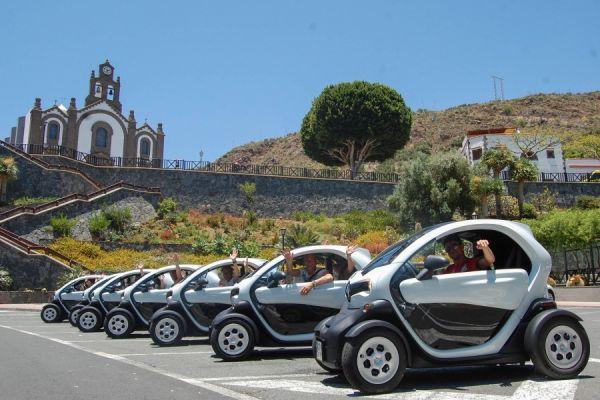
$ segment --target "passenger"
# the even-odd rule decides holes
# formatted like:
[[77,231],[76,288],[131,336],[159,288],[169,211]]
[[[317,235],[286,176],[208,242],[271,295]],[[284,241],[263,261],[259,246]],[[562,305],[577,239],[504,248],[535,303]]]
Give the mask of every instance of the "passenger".
[[232,265],[229,265],[222,267],[221,272],[221,278],[220,276],[219,286],[223,287],[228,286],[232,286],[240,281],[240,271],[237,262],[238,249],[233,247],[230,257],[232,261]]
[[178,283],[184,280],[184,275],[182,270],[179,264],[180,258],[179,254],[175,253],[170,257],[175,266],[175,270],[169,272],[169,275],[164,274],[160,276],[160,288],[165,289],[169,288]]
[[444,274],[475,271],[488,269],[495,261],[495,257],[489,246],[489,242],[484,239],[478,240],[475,247],[483,252],[483,257],[467,258],[464,252],[464,246],[460,238],[455,235],[451,235],[443,239],[444,248],[446,252],[454,262],[444,270]]
[[300,290],[301,295],[308,295],[313,288],[333,281],[334,279],[332,273],[323,268],[317,268],[317,260],[315,254],[307,254],[302,257],[305,267],[301,269],[293,269],[293,256],[291,251],[286,248],[283,252],[286,264],[286,273],[288,276],[299,277],[302,282],[310,283],[302,287],[301,292]]
[[327,270],[332,274],[335,280],[348,280],[350,277],[356,270],[354,262],[351,256],[357,249],[357,246],[351,245],[346,248],[346,258],[344,261],[341,257],[337,257],[329,256],[328,261]]

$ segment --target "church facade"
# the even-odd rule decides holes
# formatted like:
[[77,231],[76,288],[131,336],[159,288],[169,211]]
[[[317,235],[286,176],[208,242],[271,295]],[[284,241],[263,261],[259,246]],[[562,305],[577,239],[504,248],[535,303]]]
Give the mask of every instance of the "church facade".
[[156,129],[145,123],[138,127],[133,109],[126,118],[122,113],[120,76],[114,79],[115,68],[107,61],[99,66],[98,76],[92,71],[89,83],[88,94],[82,108],[77,108],[76,98],[71,98],[68,108],[61,104],[44,109],[40,98],[36,98],[32,109],[24,116],[19,118],[17,126],[12,128],[8,143],[38,152],[48,149],[57,148],[88,154],[100,159],[105,159],[115,165],[121,165],[124,159],[162,160],[164,150],[164,134],[162,123],[158,123]]

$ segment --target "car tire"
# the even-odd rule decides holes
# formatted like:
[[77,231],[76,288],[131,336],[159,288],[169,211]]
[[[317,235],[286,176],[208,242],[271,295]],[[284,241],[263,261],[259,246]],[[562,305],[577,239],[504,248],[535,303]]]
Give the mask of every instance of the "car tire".
[[240,318],[228,318],[212,328],[210,336],[210,342],[214,352],[217,356],[225,361],[237,361],[245,359],[253,352],[256,341],[253,327],[246,321]]
[[556,301],[556,299],[554,291],[549,289],[548,291],[548,295],[549,297],[552,301]]
[[112,338],[115,339],[128,337],[134,330],[135,326],[135,319],[131,312],[122,308],[115,308],[108,313],[104,320],[104,330],[107,335]]
[[312,346],[312,348],[313,356],[318,365],[323,369],[328,372],[338,374],[342,372],[342,368],[333,368],[326,365],[322,362],[316,358],[316,352],[315,343],[316,339],[313,339]]
[[80,305],[76,305],[70,309],[68,316],[68,320],[70,324],[74,327],[78,327],[78,321],[79,311],[84,307]]
[[51,304],[44,305],[40,313],[41,319],[46,323],[54,323],[58,322],[62,320],[62,310],[55,304]]
[[398,386],[403,378],[407,365],[407,353],[403,343],[396,333],[384,328],[375,328],[368,330],[353,338],[349,338],[343,347],[341,361],[344,375],[352,387],[366,394],[374,394],[390,392]]
[[589,339],[584,329],[580,323],[573,318],[565,317],[556,317],[546,322],[540,331],[539,339],[530,354],[531,359],[537,371],[541,374],[554,379],[569,379],[574,378],[586,367],[590,353],[590,348]]
[[153,316],[149,330],[154,343],[160,346],[168,346],[177,345],[186,334],[187,328],[184,318],[179,313],[172,311],[164,311]]
[[99,331],[102,327],[103,323],[103,319],[102,314],[99,310],[94,307],[83,307],[79,312],[77,325],[80,331],[87,333],[88,332],[94,332]]

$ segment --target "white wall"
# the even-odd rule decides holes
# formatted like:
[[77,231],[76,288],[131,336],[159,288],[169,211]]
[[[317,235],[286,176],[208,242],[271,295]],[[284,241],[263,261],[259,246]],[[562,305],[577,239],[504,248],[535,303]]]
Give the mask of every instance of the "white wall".
[[79,126],[77,150],[86,153],[91,153],[92,126],[97,122],[104,122],[111,126],[113,133],[111,139],[110,157],[123,157],[124,153],[124,145],[125,133],[122,128],[117,119],[110,115],[103,113],[97,113],[86,116],[81,122]]

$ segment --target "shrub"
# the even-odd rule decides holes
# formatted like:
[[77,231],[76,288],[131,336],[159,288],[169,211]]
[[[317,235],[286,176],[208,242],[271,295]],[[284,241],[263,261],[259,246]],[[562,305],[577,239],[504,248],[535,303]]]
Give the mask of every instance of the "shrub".
[[[502,217],[508,219],[514,219],[519,217],[518,201],[517,198],[509,195],[502,195],[500,199],[501,207]],[[490,211],[490,215],[495,215],[495,198],[488,198],[488,206]]]
[[13,205],[18,207],[22,206],[26,206],[34,204],[38,204],[45,203],[53,201],[57,199],[56,197],[23,197],[16,199],[13,201]]
[[530,226],[537,240],[545,247],[552,250],[584,248],[593,244],[600,238],[600,209],[586,210],[570,209],[572,210],[556,210],[551,212],[536,220],[530,219],[521,220]]
[[207,221],[206,222],[210,227],[215,228],[219,228],[225,221],[225,217],[223,213],[216,213],[218,214],[211,215],[207,217]]
[[110,225],[110,222],[102,212],[90,217],[89,224],[89,230],[92,236],[96,238],[104,238],[107,231]]
[[305,226],[299,224],[295,224],[288,230],[288,234],[286,236],[286,242],[288,246],[293,248],[311,245],[319,243],[319,236],[314,232]]
[[110,223],[110,228],[119,233],[124,232],[127,226],[132,218],[131,210],[128,208],[109,207],[103,210],[105,217]]
[[371,231],[361,235],[356,238],[356,244],[369,250],[372,256],[376,255],[388,247],[389,243],[388,241],[388,237],[385,231]]
[[208,255],[211,253],[212,249],[211,243],[204,237],[202,237],[197,239],[195,243],[192,246],[194,253],[198,255]]
[[161,239],[166,241],[171,239],[174,237],[174,233],[171,229],[167,229],[163,231],[159,235]]
[[547,282],[547,284],[554,288],[555,286],[556,288],[557,283],[555,279],[551,277],[548,277]]
[[384,230],[388,226],[395,228],[398,228],[398,221],[396,216],[392,212],[385,210],[374,210],[365,212],[363,211],[357,210],[341,215],[342,219],[346,222],[347,229],[345,233],[348,237],[348,233],[357,232],[359,235],[369,231]]
[[572,287],[583,286],[587,285],[584,277],[578,274],[577,274],[570,277],[569,278],[566,284],[567,287]]
[[502,113],[505,115],[510,116],[514,115],[514,110],[512,106],[508,105],[506,105],[503,109]]
[[526,218],[536,218],[537,216],[535,207],[530,203],[524,203],[523,206],[523,217]]
[[172,198],[169,197],[162,200],[158,205],[157,214],[160,219],[164,219],[166,217],[170,214],[175,212],[177,209],[177,205],[176,201]]
[[591,209],[595,209],[600,208],[600,197],[585,195],[581,195],[583,196],[578,196],[576,199],[575,207],[579,209],[585,209],[583,210]]
[[544,188],[543,192],[536,195],[532,196],[532,203],[536,210],[541,213],[547,213],[551,211],[556,208],[556,195],[549,190],[548,188]]
[[12,277],[10,273],[6,268],[2,267],[0,267],[0,290],[5,291],[7,291],[11,289],[13,285],[13,281]]
[[50,221],[50,225],[54,234],[59,237],[67,237],[71,235],[71,229],[75,226],[76,222],[74,219],[69,219],[66,215],[62,214],[56,217],[52,217]]
[[247,204],[251,206],[254,202],[254,197],[256,193],[256,185],[255,183],[246,181],[238,186],[241,193],[244,197],[247,203]]
[[250,227],[251,226],[252,226],[257,222],[258,218],[257,214],[255,211],[251,210],[247,210],[244,212],[244,216],[246,221],[246,226]]

